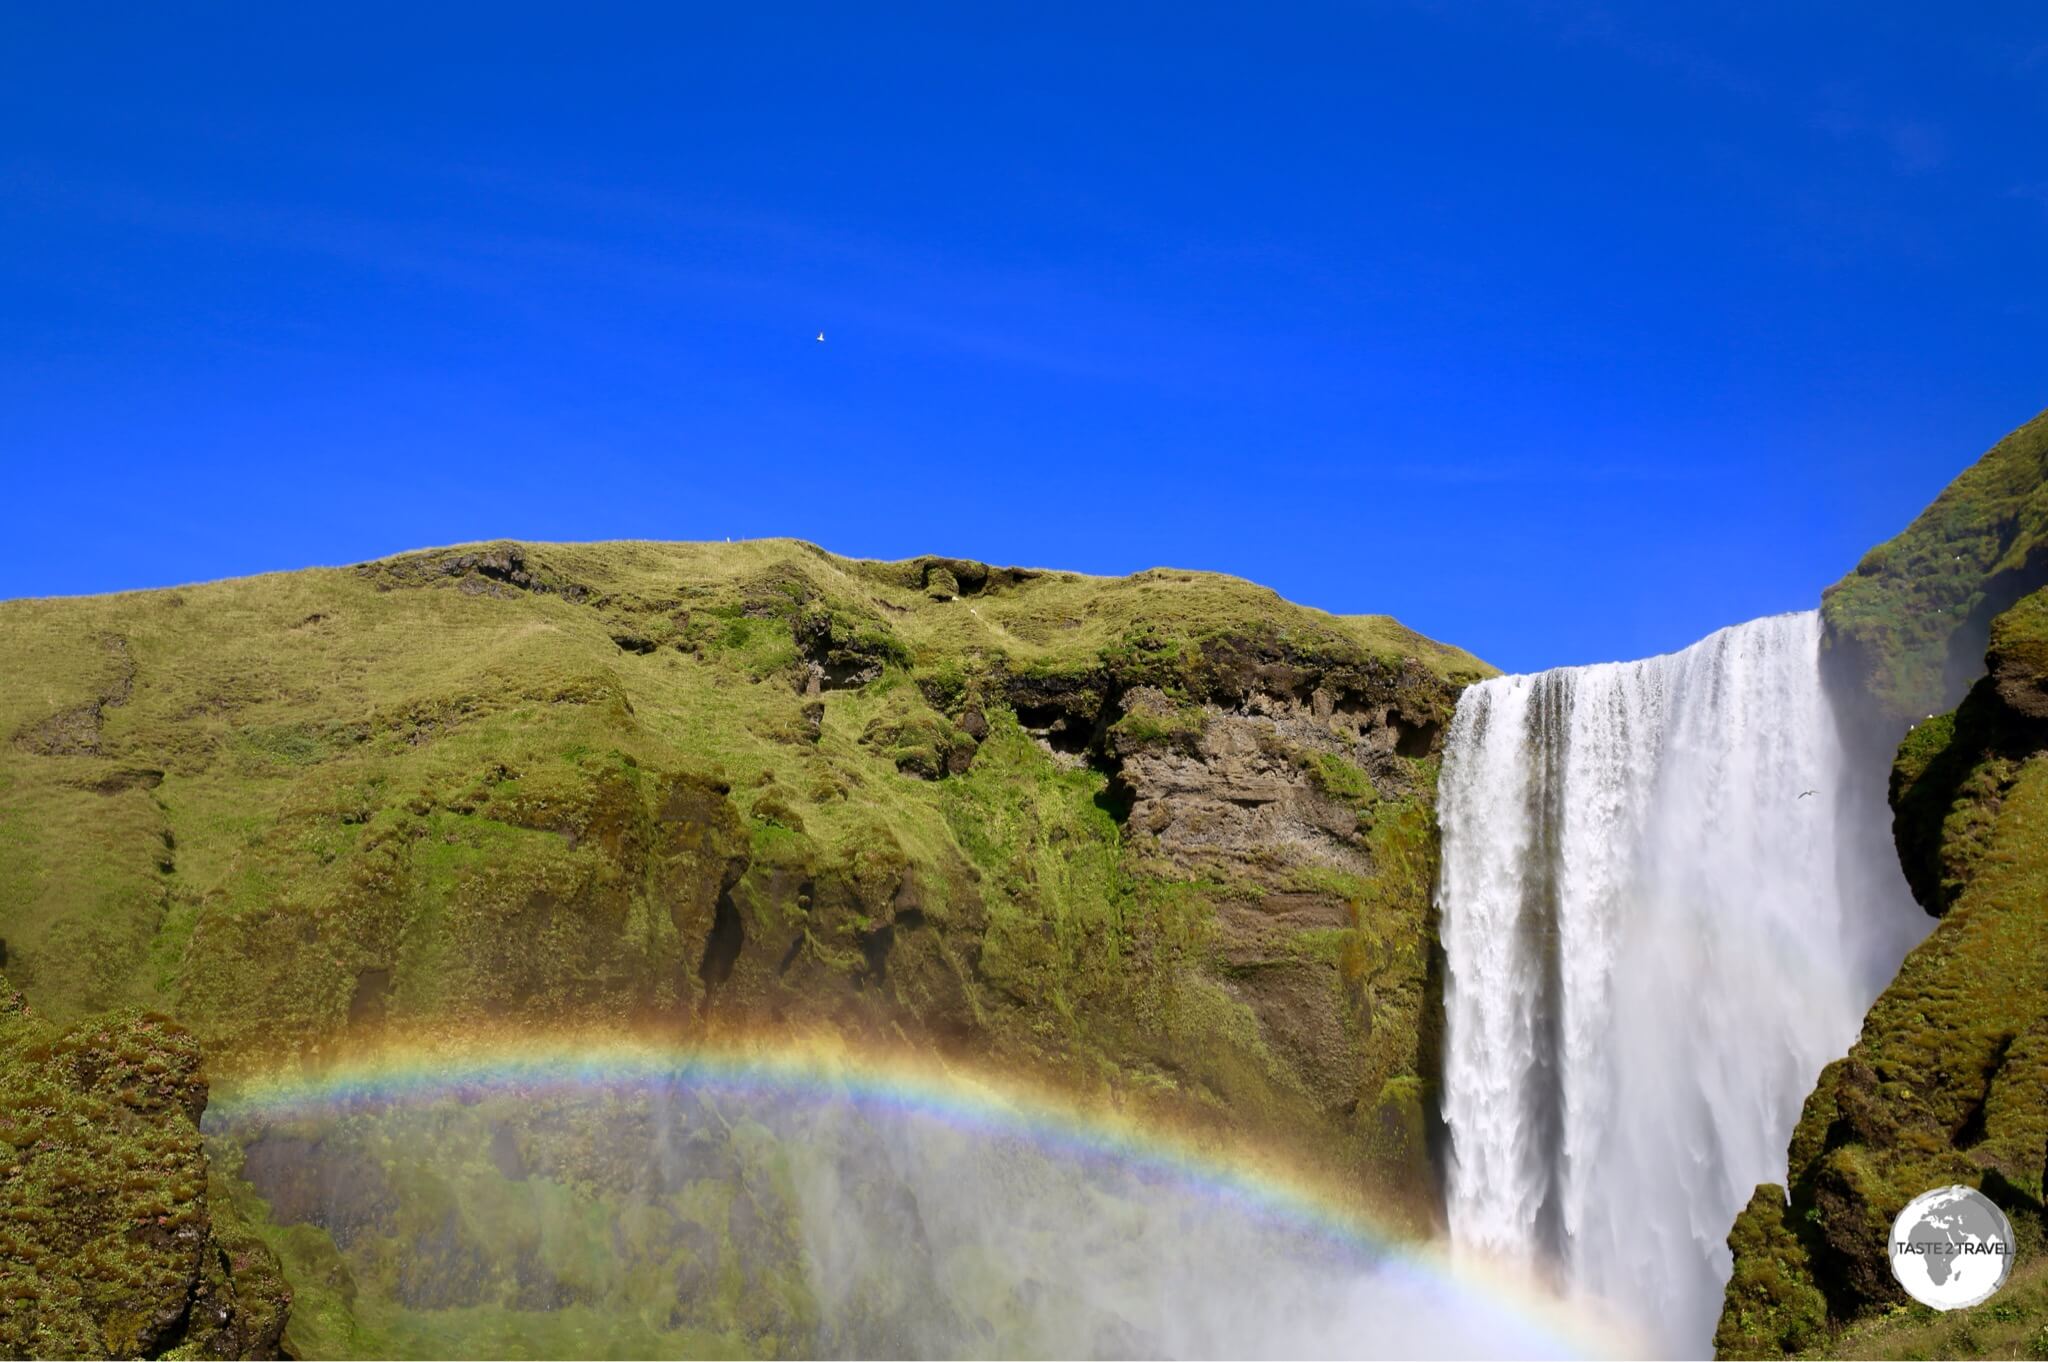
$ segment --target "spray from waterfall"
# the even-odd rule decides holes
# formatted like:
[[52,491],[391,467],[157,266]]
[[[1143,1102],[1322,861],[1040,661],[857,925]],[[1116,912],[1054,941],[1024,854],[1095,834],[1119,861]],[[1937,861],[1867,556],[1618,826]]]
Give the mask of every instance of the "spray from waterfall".
[[211,1151],[228,1178],[262,1198],[262,1218],[292,1230],[284,1251],[299,1294],[290,1339],[304,1356],[596,1356],[785,1355],[871,1357],[1574,1357],[1630,1354],[1632,1339],[1525,1289],[1513,1276],[1460,1267],[1374,1222],[1354,1187],[1303,1178],[1256,1147],[928,1056],[862,1049],[833,1034],[788,1032],[677,1043],[674,1038],[486,1033],[385,1040],[355,1056],[224,1079],[206,1116]]
[[1820,617],[1815,611],[1737,625],[1667,657],[1490,679],[1464,692],[1448,737],[1439,804],[1445,841],[1440,896],[1447,963],[1444,1111],[1452,1137],[1447,1199],[1453,1239],[1461,1247],[1525,1262],[1637,1321],[1675,1355],[1707,1355],[1731,1263],[1725,1234],[1757,1183],[1783,1180],[1787,1140],[1820,1069],[1852,1043],[1864,1011],[1928,924],[1906,892],[1881,830],[1863,826],[1883,810],[1855,787],[1872,772],[1849,751],[1819,674]]

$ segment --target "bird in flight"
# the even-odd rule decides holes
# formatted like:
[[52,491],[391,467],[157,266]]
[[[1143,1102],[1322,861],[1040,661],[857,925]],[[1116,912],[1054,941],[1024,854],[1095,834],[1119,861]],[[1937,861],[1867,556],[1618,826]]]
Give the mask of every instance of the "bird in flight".
[[817,334],[815,338],[817,342],[822,343],[825,341],[825,333],[821,330]]
[[1810,790],[1803,791],[1798,797],[1798,799],[1803,799],[1817,793],[1817,791],[1809,789]]

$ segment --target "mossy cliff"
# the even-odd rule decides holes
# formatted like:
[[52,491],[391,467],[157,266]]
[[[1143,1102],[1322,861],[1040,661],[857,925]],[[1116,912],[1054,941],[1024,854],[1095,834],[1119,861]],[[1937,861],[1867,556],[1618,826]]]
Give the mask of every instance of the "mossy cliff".
[[165,1019],[128,1012],[60,1027],[45,1023],[0,979],[0,1355],[96,1357],[276,1357],[291,1297],[270,1250],[237,1216],[209,1166],[197,1124],[208,1097],[193,1038]]
[[[1942,920],[1875,1004],[1851,1053],[1828,1067],[1805,1106],[1791,1145],[1789,1187],[1761,1186],[1730,1232],[1736,1264],[1716,1342],[1724,1356],[1769,1356],[1797,1352],[1866,1356],[2048,1356],[2048,1264],[2042,1198],[2048,1171],[2048,591],[2037,591],[2001,613],[1988,628],[1988,670],[1954,711],[1916,724],[1898,751],[1890,789],[1901,861],[1919,902]],[[1890,1274],[1886,1253],[1890,1223],[1912,1196],[1951,1182],[1980,1187],[2008,1212],[2019,1240],[2019,1270],[2006,1288],[1984,1305],[1944,1316],[1908,1302]]]
[[485,545],[167,591],[0,605],[0,952],[9,975],[41,1013],[64,1022],[107,1008],[146,1007],[175,1018],[229,1068],[353,1047],[391,1026],[654,1027],[686,1038],[707,1028],[819,1023],[891,1043],[941,1047],[1194,1121],[1231,1127],[1364,1179],[1419,1229],[1436,1214],[1429,1131],[1434,1075],[1434,783],[1440,738],[1460,686],[1487,669],[1382,617],[1329,617],[1231,577],[1161,570],[1110,580],[944,559],[853,562],[789,540],[731,544]]
[[1849,576],[1823,594],[1824,660],[1839,695],[1865,700],[1870,721],[1894,735],[1909,723],[1955,707],[1979,675],[1992,620],[2048,581],[2048,412],[2013,431],[1947,487],[1904,532],[1870,551]]

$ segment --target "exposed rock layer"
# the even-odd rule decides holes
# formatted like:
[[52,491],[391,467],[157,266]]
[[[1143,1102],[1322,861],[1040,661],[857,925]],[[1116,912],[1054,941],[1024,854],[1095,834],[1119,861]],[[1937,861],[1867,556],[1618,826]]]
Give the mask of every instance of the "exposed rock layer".
[[1385,619],[1327,617],[1230,578],[1159,570],[1112,581],[931,558],[875,565],[776,541],[732,546],[496,544],[169,592],[0,606],[0,652],[20,679],[0,705],[0,919],[11,976],[48,1013],[139,1003],[177,1016],[229,1067],[308,1062],[398,1027],[651,1028],[684,1038],[715,1028],[818,1024],[880,1043],[957,1050],[1199,1123],[1232,1126],[1379,1187],[1390,1213],[1426,1225],[1437,1211],[1430,1166],[1435,755],[1459,686],[1486,669]]

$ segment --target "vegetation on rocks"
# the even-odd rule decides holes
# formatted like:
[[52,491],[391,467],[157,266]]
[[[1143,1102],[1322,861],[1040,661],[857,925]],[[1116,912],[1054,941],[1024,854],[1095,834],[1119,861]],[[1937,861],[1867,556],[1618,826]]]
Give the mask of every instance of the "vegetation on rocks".
[[1905,724],[1954,707],[1978,676],[1991,621],[2048,581],[2048,412],[2008,435],[1958,478],[1901,534],[1870,551],[1851,575],[1824,593],[1823,612],[1827,627],[1826,661],[1840,683],[1840,694],[1866,696],[1874,708],[1872,717],[1896,733]]
[[[1989,671],[1954,713],[1920,723],[1902,745],[1891,784],[1902,863],[1922,904],[1943,919],[1872,1008],[1850,1054],[1826,1068],[1790,1144],[1790,1188],[1761,1187],[1730,1233],[1736,1264],[1716,1345],[1725,1355],[1762,1356],[1811,1351],[1857,1356],[1998,1355],[2038,1355],[2048,1334],[2048,1286],[2037,1261],[2048,1245],[2042,1202],[2048,1161],[2048,737],[2048,590],[2013,605],[1989,629]],[[1913,1196],[1951,1182],[1979,1187],[2003,1207],[2015,1226],[2020,1262],[2036,1264],[1984,1305],[1941,1318],[1908,1303],[1889,1272],[1886,1250],[1890,1222]]]
[[[1159,570],[1111,580],[942,559],[858,563],[788,540],[726,545],[485,545],[167,591],[0,604],[0,648],[14,682],[0,698],[0,944],[9,974],[42,1014],[69,1022],[110,1007],[151,1007],[189,1027],[219,1071],[317,1059],[395,1026],[654,1027],[684,1038],[708,1028],[800,1022],[954,1051],[1241,1131],[1374,1184],[1391,1213],[1422,1227],[1437,1213],[1430,1168],[1435,754],[1459,687],[1487,669],[1382,617],[1333,618],[1229,577]],[[297,1278],[333,1254],[316,1227],[263,1225]],[[334,1333],[345,1295],[328,1292],[305,1327]]]
[[[1829,1355],[1883,1357],[2048,1355],[2048,1282],[2039,1257],[2048,1244],[2042,1201],[2048,1174],[2048,798],[2048,444],[2047,413],[2002,440],[1896,538],[1877,548],[1824,598],[1824,665],[1869,734],[1904,734],[1889,776],[1897,855],[1917,900],[1941,921],[1876,1002],[1851,1053],[1825,1069],[1791,1140],[1787,1186],[1761,1186],[1729,1234],[1735,1264],[1715,1344],[1727,1356]],[[2020,1240],[2016,1276],[1992,1301],[1944,1316],[1907,1301],[1890,1274],[1885,1247],[1891,1221],[1914,1195],[1949,1182],[1979,1187],[2005,1209]]]
[[276,1357],[291,1297],[270,1251],[225,1204],[202,1145],[197,1123],[208,1098],[195,1043],[183,1030],[162,1018],[124,1012],[58,1028],[33,1015],[19,995],[0,979],[0,1354],[11,1356],[144,1357]]

